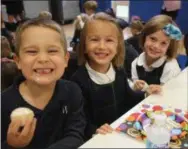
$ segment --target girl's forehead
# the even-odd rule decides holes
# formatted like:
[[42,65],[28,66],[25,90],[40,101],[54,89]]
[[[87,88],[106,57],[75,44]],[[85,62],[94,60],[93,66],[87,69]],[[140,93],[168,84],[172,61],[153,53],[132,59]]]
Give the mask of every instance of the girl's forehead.
[[116,35],[118,34],[118,30],[117,26],[113,23],[109,21],[105,20],[93,20],[89,22],[87,28],[87,34],[95,34],[99,33],[103,34],[103,33],[107,34],[111,34]]
[[92,19],[94,20],[91,20],[87,23],[91,24],[89,25],[94,24],[94,26],[97,24],[104,25],[108,24],[108,25],[112,24],[110,25],[115,25],[113,23],[108,20],[96,19]]
[[149,35],[150,36],[154,36],[162,40],[170,40],[170,37],[168,35],[167,36],[163,30],[159,30]]

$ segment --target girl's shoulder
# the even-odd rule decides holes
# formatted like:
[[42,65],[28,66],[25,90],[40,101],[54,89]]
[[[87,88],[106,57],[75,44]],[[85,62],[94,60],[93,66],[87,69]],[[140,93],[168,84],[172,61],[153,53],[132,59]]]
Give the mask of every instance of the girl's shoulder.
[[169,73],[174,74],[178,74],[181,70],[177,60],[174,58],[172,59],[170,59],[166,60],[166,63],[163,70],[163,74]]
[[174,59],[167,59],[166,62],[165,67],[169,67],[173,69],[174,68],[179,67],[179,65],[177,59],[173,58]]

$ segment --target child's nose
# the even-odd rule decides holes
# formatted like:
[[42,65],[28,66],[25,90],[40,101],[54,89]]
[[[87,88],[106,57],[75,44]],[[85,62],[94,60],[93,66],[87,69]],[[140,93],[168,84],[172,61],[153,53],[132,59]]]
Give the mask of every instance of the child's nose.
[[38,57],[38,61],[41,63],[44,63],[49,61],[49,57],[47,53],[44,52],[40,52],[42,53],[39,53]]
[[105,47],[106,46],[104,41],[100,41],[99,49],[100,47],[100,49],[104,49]]
[[157,43],[157,41],[154,45],[155,48],[158,49],[160,48],[160,43]]

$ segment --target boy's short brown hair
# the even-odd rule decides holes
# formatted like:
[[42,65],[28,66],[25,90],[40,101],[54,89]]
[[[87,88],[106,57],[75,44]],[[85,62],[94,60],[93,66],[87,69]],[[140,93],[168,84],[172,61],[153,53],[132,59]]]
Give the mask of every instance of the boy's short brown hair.
[[84,10],[85,9],[96,11],[97,7],[98,7],[98,3],[97,2],[93,0],[90,0],[85,2],[83,8],[84,6]]
[[130,25],[130,28],[135,29],[139,32],[142,31],[143,27],[144,27],[143,23],[139,20],[133,20]]
[[[144,48],[144,44],[146,39],[146,35],[147,36],[156,32],[160,30],[164,30],[162,29],[168,24],[172,24],[176,26],[177,26],[175,22],[172,19],[172,18],[166,15],[159,15],[152,17],[144,26],[144,28],[143,28],[140,40],[140,45],[143,50]],[[177,55],[177,53],[179,45],[177,40],[171,39],[169,47],[166,54],[169,60],[170,59],[175,58]]]
[[52,14],[48,11],[42,11],[40,12],[38,17],[40,18],[47,19],[52,19]]
[[9,56],[8,53],[11,53],[11,48],[10,44],[8,40],[5,36],[1,36],[1,57],[8,57]]
[[113,24],[117,27],[118,33],[118,42],[117,53],[115,57],[113,58],[112,62],[113,66],[117,68],[122,67],[123,67],[124,63],[125,53],[124,41],[123,37],[123,33],[121,29],[114,18],[107,14],[102,12],[95,14],[93,17],[86,22],[83,29],[81,33],[80,44],[78,52],[78,64],[81,65],[85,64],[85,63],[88,59],[87,55],[85,54],[86,48],[85,43],[86,41],[88,25],[89,25],[90,21],[95,20],[100,20],[106,22],[112,23]]
[[30,27],[37,26],[51,29],[59,33],[61,37],[61,43],[63,47],[65,54],[67,51],[67,44],[65,35],[63,29],[59,24],[52,20],[48,19],[47,19],[36,18],[29,20],[25,22],[20,26],[17,28],[16,33],[16,37],[15,44],[16,50],[15,48],[16,55],[19,55],[19,52],[22,39],[21,38],[22,33],[28,28]]

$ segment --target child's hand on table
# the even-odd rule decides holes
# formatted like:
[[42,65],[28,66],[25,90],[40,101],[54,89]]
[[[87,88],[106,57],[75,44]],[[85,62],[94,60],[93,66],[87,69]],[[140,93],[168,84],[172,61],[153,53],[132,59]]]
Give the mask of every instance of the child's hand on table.
[[104,135],[108,133],[112,133],[113,132],[113,128],[108,124],[107,123],[103,125],[95,131],[97,132],[95,133],[100,134],[104,134]]

